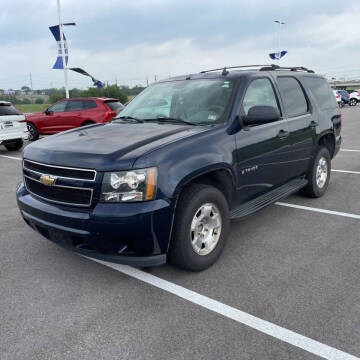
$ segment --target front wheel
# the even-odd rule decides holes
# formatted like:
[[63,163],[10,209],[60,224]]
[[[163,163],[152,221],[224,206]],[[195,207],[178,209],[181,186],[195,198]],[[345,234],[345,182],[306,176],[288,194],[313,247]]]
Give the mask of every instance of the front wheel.
[[328,149],[324,147],[320,147],[314,159],[308,174],[307,178],[309,182],[307,186],[302,189],[302,193],[309,197],[317,198],[323,196],[327,190],[330,178],[331,168],[331,158]]
[[17,151],[21,149],[23,145],[23,140],[21,139],[19,139],[12,143],[6,144],[5,145],[6,149],[9,151]]
[[200,184],[194,184],[186,188],[179,199],[179,203],[175,218],[174,230],[169,251],[170,262],[182,268],[193,271],[201,271],[211,266],[219,257],[224,247],[228,235],[230,223],[229,209],[227,201],[223,193],[214,187]]

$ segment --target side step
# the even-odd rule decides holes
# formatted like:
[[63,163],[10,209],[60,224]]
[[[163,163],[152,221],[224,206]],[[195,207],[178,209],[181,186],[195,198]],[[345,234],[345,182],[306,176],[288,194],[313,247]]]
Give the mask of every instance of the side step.
[[308,180],[301,178],[297,178],[260,196],[243,204],[236,208],[231,211],[231,220],[236,220],[241,219],[256,212],[273,203],[292,194],[296,192],[307,185]]

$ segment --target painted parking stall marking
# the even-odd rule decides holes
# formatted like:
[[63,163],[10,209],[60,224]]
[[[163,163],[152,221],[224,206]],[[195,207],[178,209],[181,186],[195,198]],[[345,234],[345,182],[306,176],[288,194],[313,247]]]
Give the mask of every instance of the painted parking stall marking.
[[359,358],[327,345],[272,323],[210,298],[183,287],[140,270],[138,269],[123,265],[105,262],[103,261],[85,257],[88,259],[97,262],[122,273],[172,294],[221,315],[275,338],[311,353],[325,359],[334,360],[360,360]]
[[349,213],[341,212],[330,210],[305,206],[288,203],[280,202],[276,202],[275,205],[283,206],[297,209],[310,211],[334,215],[351,218],[360,220],[360,215]]
[[6,158],[14,160],[20,160],[20,161],[23,159],[16,157],[4,155],[0,155],[0,157]]
[[360,171],[353,171],[343,170],[333,169],[330,171],[334,172],[343,173],[356,174],[360,174]]

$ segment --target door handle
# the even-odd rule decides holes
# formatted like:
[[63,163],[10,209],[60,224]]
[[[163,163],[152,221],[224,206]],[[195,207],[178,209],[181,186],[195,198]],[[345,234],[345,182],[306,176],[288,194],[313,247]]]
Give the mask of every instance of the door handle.
[[283,139],[287,138],[290,134],[290,132],[288,131],[286,131],[282,129],[283,130],[280,130],[277,136],[281,139]]
[[319,124],[315,121],[311,121],[310,124],[310,128],[317,128],[315,127]]

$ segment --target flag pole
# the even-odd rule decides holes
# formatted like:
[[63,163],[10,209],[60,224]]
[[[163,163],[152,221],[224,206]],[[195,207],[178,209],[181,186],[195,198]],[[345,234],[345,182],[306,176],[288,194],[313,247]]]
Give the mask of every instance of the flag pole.
[[59,22],[60,40],[61,49],[62,55],[62,61],[64,72],[65,88],[66,98],[69,98],[68,79],[68,68],[66,64],[66,57],[64,44],[63,37],[63,30],[62,26],[61,13],[60,0],[57,0],[57,5]]

